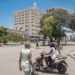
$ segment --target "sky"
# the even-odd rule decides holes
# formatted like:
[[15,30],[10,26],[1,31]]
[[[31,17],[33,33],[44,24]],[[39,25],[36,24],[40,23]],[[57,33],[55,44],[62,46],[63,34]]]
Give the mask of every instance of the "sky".
[[5,27],[11,28],[12,30],[13,26],[13,13],[17,11],[24,10],[25,10],[33,6],[33,3],[36,3],[38,8],[40,8],[38,9],[44,13],[46,13],[46,10],[49,8],[56,7],[60,7],[73,10],[75,9],[75,0],[0,0],[0,25],[4,26]]

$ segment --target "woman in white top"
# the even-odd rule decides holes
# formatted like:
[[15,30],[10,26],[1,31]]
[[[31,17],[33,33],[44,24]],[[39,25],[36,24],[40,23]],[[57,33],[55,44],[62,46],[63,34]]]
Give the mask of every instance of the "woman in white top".
[[49,53],[46,53],[45,57],[44,55],[44,59],[47,67],[48,64],[48,59],[50,61],[54,61],[56,58],[56,48],[54,47],[56,47],[54,43],[51,43],[50,45],[51,49]]
[[26,43],[28,44],[25,44],[25,49],[22,49],[21,54],[20,52],[19,64],[19,68],[21,72],[23,70],[24,71],[24,75],[31,75],[31,67],[32,65],[32,70],[35,70],[33,69],[32,58],[32,54],[30,48],[31,48],[30,44]]
[[46,53],[45,57],[44,55],[44,59],[47,67],[48,63],[48,61],[52,61],[56,60],[56,57],[60,57],[61,56],[60,51],[61,49],[62,51],[62,46],[59,46],[53,43],[50,44],[51,49],[49,53]]

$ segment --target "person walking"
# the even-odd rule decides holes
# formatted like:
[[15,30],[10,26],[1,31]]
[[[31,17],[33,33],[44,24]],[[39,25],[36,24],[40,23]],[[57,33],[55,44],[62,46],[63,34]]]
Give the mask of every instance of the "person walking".
[[23,48],[22,51],[20,53],[19,64],[19,68],[21,72],[23,70],[24,71],[24,75],[31,75],[31,69],[33,73],[34,69],[32,61],[32,55],[30,47],[31,49],[31,47],[29,43],[26,43],[25,46],[24,50]]
[[38,42],[36,42],[36,48],[40,47],[39,46]]

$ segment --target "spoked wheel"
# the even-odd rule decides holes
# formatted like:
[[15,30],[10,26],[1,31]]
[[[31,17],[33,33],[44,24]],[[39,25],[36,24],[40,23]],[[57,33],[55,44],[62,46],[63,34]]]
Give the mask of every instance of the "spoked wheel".
[[36,63],[34,64],[34,68],[37,72],[38,71],[40,70],[40,66]]
[[62,63],[60,64],[59,64],[57,68],[59,73],[64,74],[65,74],[65,73],[67,70],[66,66]]

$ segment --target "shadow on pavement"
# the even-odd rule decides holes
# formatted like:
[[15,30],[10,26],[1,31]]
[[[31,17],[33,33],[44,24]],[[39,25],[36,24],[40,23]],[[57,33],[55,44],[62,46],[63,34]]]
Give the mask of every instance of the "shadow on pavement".
[[52,75],[52,74],[55,75],[53,74],[58,75],[70,75],[67,73],[63,74],[59,74],[56,70],[54,71],[49,71],[41,70],[37,72],[49,73]]

